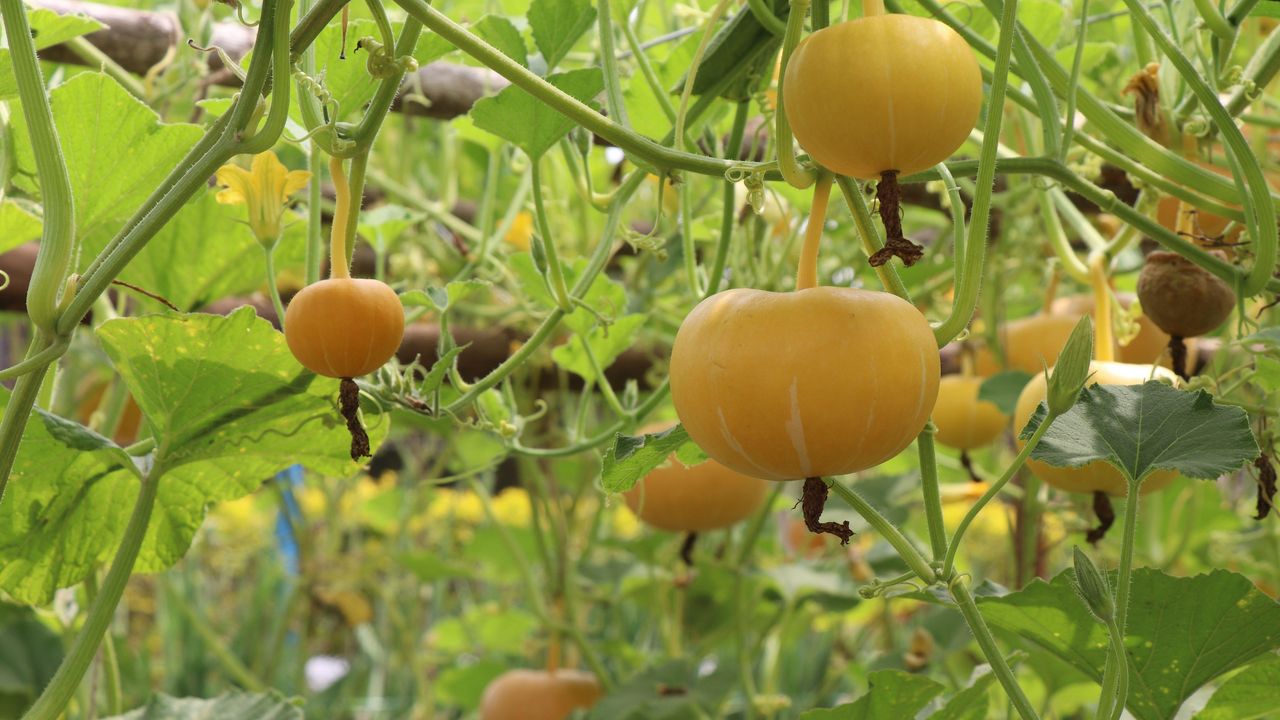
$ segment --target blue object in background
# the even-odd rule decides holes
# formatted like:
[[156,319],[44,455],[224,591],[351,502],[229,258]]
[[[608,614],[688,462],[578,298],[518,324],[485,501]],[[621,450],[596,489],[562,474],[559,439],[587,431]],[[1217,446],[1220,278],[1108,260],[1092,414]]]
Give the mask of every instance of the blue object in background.
[[291,576],[297,576],[299,572],[299,544],[294,530],[301,518],[301,511],[293,490],[303,482],[303,466],[295,465],[275,475],[275,481],[279,483],[283,506],[278,513],[275,531],[277,543],[286,573]]

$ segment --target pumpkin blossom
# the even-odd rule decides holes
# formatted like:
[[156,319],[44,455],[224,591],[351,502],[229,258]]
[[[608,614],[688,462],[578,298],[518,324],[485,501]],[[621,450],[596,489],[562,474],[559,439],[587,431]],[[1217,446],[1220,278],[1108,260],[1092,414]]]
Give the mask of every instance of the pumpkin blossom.
[[221,166],[215,173],[216,180],[223,189],[217,194],[216,199],[219,204],[246,204],[248,208],[248,223],[256,238],[264,244],[273,245],[278,241],[281,231],[280,225],[288,198],[308,185],[312,173],[302,170],[289,170],[271,150],[253,156],[249,171],[232,163]]

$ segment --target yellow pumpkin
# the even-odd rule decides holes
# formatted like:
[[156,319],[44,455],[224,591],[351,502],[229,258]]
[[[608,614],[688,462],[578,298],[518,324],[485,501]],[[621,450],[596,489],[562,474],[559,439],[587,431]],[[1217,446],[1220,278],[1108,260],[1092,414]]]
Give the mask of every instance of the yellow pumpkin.
[[285,336],[291,351],[301,364],[319,375],[338,378],[352,378],[365,375],[381,367],[396,353],[404,334],[404,308],[394,290],[381,281],[370,279],[332,278],[309,285],[291,299],[285,314]]
[[[1116,356],[1120,362],[1138,364],[1148,364],[1157,363],[1165,355],[1168,348],[1170,336],[1162,331],[1145,313],[1138,319],[1139,331],[1126,345],[1117,345]],[[1096,300],[1091,292],[1056,299],[1051,306],[1050,313],[1057,315],[1067,315],[1077,319],[1086,314],[1093,315]],[[1137,299],[1133,293],[1122,292],[1115,295],[1122,307],[1127,308]],[[1187,343],[1190,352],[1192,342],[1188,338]]]
[[604,693],[594,675],[582,671],[567,669],[548,671],[518,669],[506,672],[494,679],[485,689],[480,706],[480,720],[565,720],[574,710],[591,708]]
[[1009,418],[992,402],[978,399],[982,378],[972,376],[948,375],[940,379],[938,397],[932,417],[937,429],[935,437],[938,443],[960,450],[970,450],[988,445],[1000,436],[1009,423]]
[[887,170],[906,175],[925,170],[948,158],[967,138],[978,117],[983,98],[981,71],[973,52],[961,36],[946,25],[933,19],[900,14],[885,14],[859,18],[816,31],[800,42],[788,61],[783,80],[783,106],[795,137],[815,162],[837,173],[863,179],[877,179]]
[[901,452],[922,429],[935,405],[941,368],[934,336],[927,321],[914,306],[888,293],[843,288],[815,287],[782,294],[742,288],[725,291],[703,300],[682,323],[673,345],[670,373],[672,399],[680,419],[693,440],[715,460],[741,473],[771,481],[853,473],[879,464]]
[[[641,520],[658,529],[676,532],[702,532],[728,527],[748,518],[760,508],[768,494],[768,482],[738,473],[711,459],[691,467],[681,464],[673,454],[664,466],[654,469],[624,495],[625,503]],[[642,433],[660,432],[668,427],[661,425],[641,429]]]
[[[1074,468],[1052,466],[1037,460],[1028,459],[1027,464],[1034,474],[1051,486],[1068,492],[1089,493],[1100,491],[1118,498],[1127,495],[1127,484],[1119,470],[1104,461],[1096,461]],[[1139,385],[1150,379],[1164,379],[1176,384],[1179,380],[1171,371],[1158,366],[1096,361],[1090,364],[1091,377],[1088,384],[1119,385]],[[1047,395],[1046,377],[1042,374],[1032,378],[1019,397],[1015,411],[1014,427],[1019,433]],[[1180,475],[1175,471],[1157,470],[1142,483],[1141,491],[1142,495],[1166,487]]]

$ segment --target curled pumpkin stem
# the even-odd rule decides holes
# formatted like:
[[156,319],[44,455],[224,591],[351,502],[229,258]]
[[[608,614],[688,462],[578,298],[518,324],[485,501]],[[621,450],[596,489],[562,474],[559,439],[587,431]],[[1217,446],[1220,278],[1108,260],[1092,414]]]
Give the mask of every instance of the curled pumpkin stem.
[[1086,540],[1095,546],[1103,538],[1114,523],[1116,516],[1110,498],[1105,492],[1095,491],[1093,495],[1093,510],[1100,524],[1086,533]]
[[824,523],[820,519],[829,494],[829,486],[819,477],[807,477],[804,482],[801,504],[804,520],[809,531],[815,534],[831,534],[840,538],[841,544],[846,545],[854,534],[849,525],[848,521],[838,522],[829,521]]
[[897,181],[897,170],[890,170],[882,173],[876,189],[880,217],[885,228],[886,238],[885,246],[870,256],[869,262],[872,267],[881,267],[895,256],[901,259],[905,266],[912,266],[923,257],[923,248],[905,238],[901,225],[900,187]]
[[686,535],[681,547],[680,553],[680,557],[686,566],[693,567],[694,563],[693,558],[693,553],[698,537],[698,532],[689,532]]
[[1170,351],[1171,363],[1171,368],[1182,380],[1186,381],[1190,379],[1190,372],[1188,369],[1188,351],[1183,337],[1176,335],[1171,335],[1168,347]]
[[341,414],[344,418],[351,437],[350,455],[353,460],[358,461],[364,457],[371,457],[371,451],[369,437],[361,423],[359,416],[359,389],[352,378],[341,378],[339,398]]
[[1277,490],[1277,471],[1272,461],[1265,453],[1258,457],[1254,463],[1259,472],[1255,520],[1262,520],[1269,514],[1274,504],[1274,500]]

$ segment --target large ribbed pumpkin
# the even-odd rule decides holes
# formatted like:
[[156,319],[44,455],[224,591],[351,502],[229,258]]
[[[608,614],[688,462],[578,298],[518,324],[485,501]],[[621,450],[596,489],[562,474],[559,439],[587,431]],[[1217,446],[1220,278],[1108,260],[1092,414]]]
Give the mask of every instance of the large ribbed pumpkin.
[[926,424],[937,397],[940,369],[938,352],[930,325],[914,306],[888,293],[844,288],[817,287],[784,293],[735,288],[705,299],[684,319],[673,346],[670,373],[672,398],[679,417],[693,440],[712,458],[738,472],[772,481],[851,473],[878,465],[902,451]]

